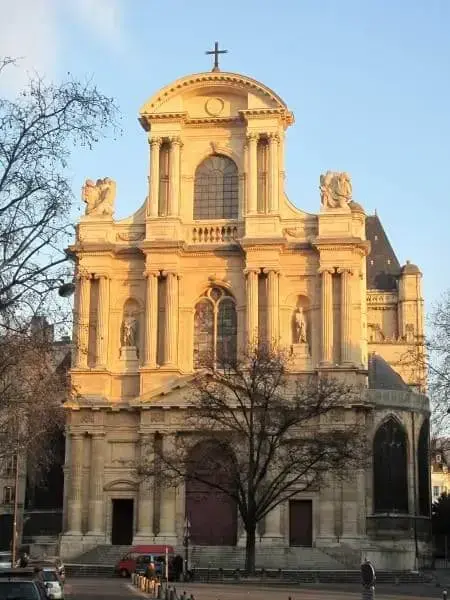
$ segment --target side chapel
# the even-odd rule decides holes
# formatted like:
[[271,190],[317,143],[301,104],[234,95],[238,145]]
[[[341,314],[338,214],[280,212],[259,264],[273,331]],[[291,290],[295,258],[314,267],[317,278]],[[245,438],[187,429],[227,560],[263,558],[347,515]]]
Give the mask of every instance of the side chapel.
[[283,565],[300,566],[296,552],[321,551],[330,561],[367,556],[380,568],[412,568],[416,552],[424,548],[429,529],[429,404],[424,392],[423,375],[402,360],[407,352],[420,353],[423,348],[423,306],[420,269],[409,262],[401,268],[377,215],[367,216],[362,206],[353,200],[350,175],[328,171],[320,177],[317,214],[308,214],[292,204],[285,193],[285,136],[295,118],[284,101],[273,91],[253,78],[216,69],[176,80],[152,96],[140,109],[139,119],[149,143],[148,194],[142,206],[126,219],[114,220],[115,182],[111,179],[88,180],[82,189],[87,212],[80,220],[71,251],[76,263],[75,348],[71,377],[78,396],[67,404],[64,524],[60,553],[67,559],[98,545],[129,545],[137,543],[169,543],[182,548],[186,515],[190,520],[191,544],[200,564],[213,547],[233,552],[246,544],[235,506],[212,494],[199,504],[184,485],[176,489],[160,487],[157,480],[140,482],[133,469],[142,447],[153,441],[169,448],[184,425],[183,411],[189,394],[188,383],[206,352],[238,352],[250,339],[274,340],[292,353],[292,374],[322,370],[345,375],[368,388],[359,406],[342,406],[334,418],[349,423],[362,418],[374,453],[371,468],[354,474],[353,483],[342,485],[331,477],[323,489],[300,493],[271,512],[260,526],[258,547],[271,549],[272,563],[276,562],[276,548],[283,548]]

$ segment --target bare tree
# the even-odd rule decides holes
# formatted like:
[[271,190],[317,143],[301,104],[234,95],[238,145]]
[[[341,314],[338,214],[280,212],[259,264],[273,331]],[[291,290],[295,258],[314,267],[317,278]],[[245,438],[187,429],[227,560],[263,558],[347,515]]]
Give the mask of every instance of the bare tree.
[[[27,87],[13,100],[0,97],[0,317],[4,326],[6,313],[15,317],[19,314],[41,311],[47,295],[61,284],[61,280],[71,273],[64,250],[73,233],[69,212],[73,198],[67,167],[73,149],[77,147],[91,148],[98,140],[104,130],[115,124],[117,110],[113,100],[101,94],[91,82],[83,83],[71,78],[59,84],[49,83],[37,76],[30,79]],[[16,62],[9,58],[0,59],[0,80],[6,69],[18,68]]]
[[48,334],[48,328],[29,328],[27,332],[6,331],[0,338],[0,462],[4,463],[19,456],[27,459],[29,474],[35,477],[44,472],[52,459],[51,441],[54,433],[62,429],[64,422],[64,417],[62,405],[70,393],[70,385],[68,375],[68,349],[66,345],[62,356],[56,351],[52,336]]
[[[253,573],[255,566],[255,546],[257,525],[271,510],[300,491],[318,488],[329,473],[338,478],[352,474],[366,462],[367,453],[361,423],[347,424],[335,422],[335,411],[353,401],[359,391],[336,380],[318,375],[293,378],[286,370],[288,360],[282,352],[265,348],[254,348],[241,360],[206,369],[193,379],[192,402],[188,408],[185,428],[179,433],[176,450],[172,453],[165,453],[156,445],[154,459],[150,455],[138,467],[142,476],[164,474],[163,485],[174,485],[179,480],[194,480],[212,490],[218,490],[235,502],[246,532],[246,570]],[[218,452],[212,452],[212,446],[220,447],[224,460],[218,459]],[[196,444],[201,440],[209,442],[204,444]]]

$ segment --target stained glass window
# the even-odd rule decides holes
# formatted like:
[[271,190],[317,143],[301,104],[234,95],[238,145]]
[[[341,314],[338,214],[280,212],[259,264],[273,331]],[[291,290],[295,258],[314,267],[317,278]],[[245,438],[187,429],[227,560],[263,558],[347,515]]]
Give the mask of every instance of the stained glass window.
[[226,290],[216,286],[207,290],[196,306],[194,320],[194,368],[199,368],[205,366],[213,366],[222,367],[236,359],[237,343],[237,318],[234,300]]
[[390,418],[379,427],[374,438],[373,450],[374,472],[374,512],[379,513],[408,513],[408,488],[407,465],[407,437],[404,428],[394,418]]
[[194,196],[194,220],[215,219],[238,219],[238,191],[239,187],[237,166],[232,160],[227,157],[219,155],[213,155],[204,160],[197,168],[195,175]]

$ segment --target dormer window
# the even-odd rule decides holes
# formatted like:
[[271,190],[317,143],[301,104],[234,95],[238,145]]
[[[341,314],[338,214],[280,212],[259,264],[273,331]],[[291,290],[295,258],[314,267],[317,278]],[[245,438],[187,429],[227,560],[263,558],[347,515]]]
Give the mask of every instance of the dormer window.
[[238,193],[239,187],[238,170],[236,165],[230,158],[220,155],[213,155],[204,160],[196,169],[194,191],[194,207],[193,216],[194,220],[229,219],[238,219]]

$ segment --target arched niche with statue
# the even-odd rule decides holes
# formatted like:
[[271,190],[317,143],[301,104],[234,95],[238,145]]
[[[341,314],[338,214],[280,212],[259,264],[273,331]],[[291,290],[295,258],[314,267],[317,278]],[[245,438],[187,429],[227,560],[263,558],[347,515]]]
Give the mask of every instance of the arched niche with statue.
[[133,298],[129,298],[124,304],[121,324],[120,329],[120,359],[129,362],[136,362],[139,358],[139,349],[141,310],[139,302]]
[[296,298],[295,304],[291,318],[291,347],[294,366],[305,369],[309,368],[311,332],[310,303],[308,297],[300,294]]

